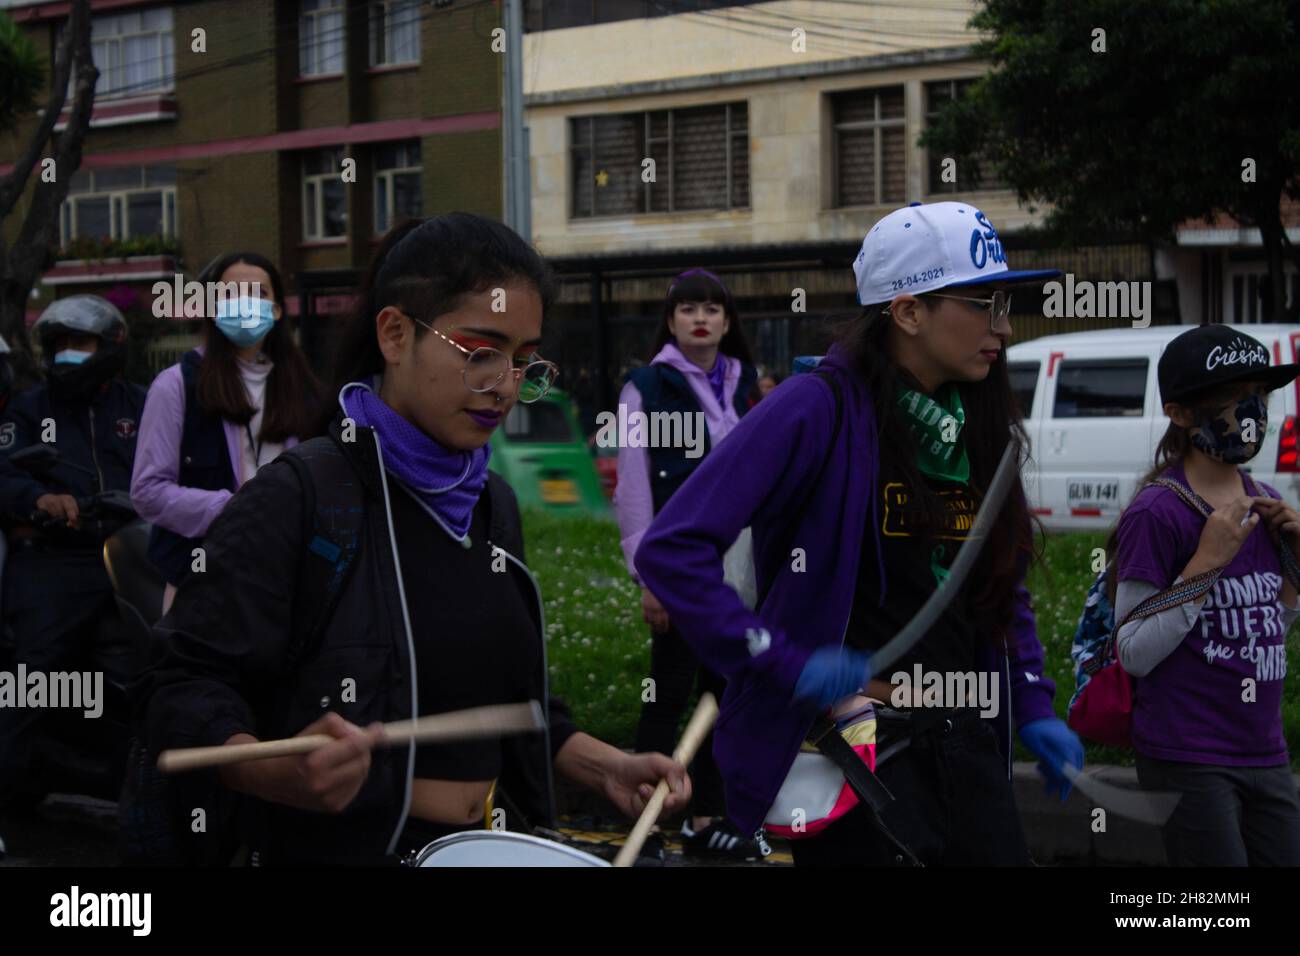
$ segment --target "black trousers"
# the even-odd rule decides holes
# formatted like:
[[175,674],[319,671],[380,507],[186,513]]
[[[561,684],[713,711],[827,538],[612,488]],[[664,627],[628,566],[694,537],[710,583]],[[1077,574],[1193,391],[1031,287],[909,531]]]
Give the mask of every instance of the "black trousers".
[[[117,661],[99,661],[100,651],[96,646],[103,616],[117,614],[107,573],[98,552],[75,552],[39,551],[28,546],[11,549],[4,568],[4,616],[14,644],[13,666],[16,674],[18,662],[26,665],[27,673],[69,670],[104,669],[111,674],[118,669]],[[34,728],[46,712],[37,709],[0,707],[0,802],[12,795],[29,768]]]
[[1169,866],[1300,866],[1300,804],[1289,764],[1270,767],[1239,767],[1168,762],[1137,754],[1136,767],[1142,789],[1177,792],[1183,794],[1171,817],[1161,830]]
[[[961,715],[915,735],[910,747],[888,759],[876,774],[895,798],[880,815],[883,822],[926,865],[1032,865],[1007,772],[1007,765],[990,724],[974,715]],[[869,812],[861,804],[814,837],[790,841],[795,866],[903,866],[897,853],[872,824]]]
[[[726,686],[725,679],[702,665],[675,627],[671,625],[665,633],[652,632],[650,677],[654,682],[655,700],[643,703],[636,734],[635,749],[639,752],[655,751],[671,755],[678,741],[679,728],[697,681],[700,692],[712,692],[720,701]],[[692,786],[691,813],[698,816],[725,816],[725,802],[721,777],[712,754],[712,735],[711,731],[701,745],[689,769]]]

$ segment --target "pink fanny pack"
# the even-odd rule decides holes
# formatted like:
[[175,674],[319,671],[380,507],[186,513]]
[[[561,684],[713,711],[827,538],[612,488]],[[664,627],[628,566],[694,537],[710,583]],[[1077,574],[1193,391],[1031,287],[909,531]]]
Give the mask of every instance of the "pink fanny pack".
[[[820,752],[811,742],[805,740],[765,819],[764,826],[772,834],[789,839],[800,839],[814,836],[845,815],[859,803],[860,799],[834,761]],[[868,698],[858,696],[852,705],[835,718],[837,731],[871,771],[875,769],[877,720],[874,705]]]

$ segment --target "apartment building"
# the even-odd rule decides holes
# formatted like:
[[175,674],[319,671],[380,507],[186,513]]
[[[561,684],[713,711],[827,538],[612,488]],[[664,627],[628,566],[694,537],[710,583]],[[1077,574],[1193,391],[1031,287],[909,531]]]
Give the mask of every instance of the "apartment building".
[[[462,209],[500,218],[502,198],[500,109],[502,56],[491,48],[500,9],[488,0],[174,0],[93,0],[92,49],[100,75],[82,162],[62,210],[60,259],[46,274],[28,313],[33,318],[55,295],[105,291],[146,310],[152,284],[180,272],[190,279],[218,254],[239,249],[257,250],[280,266],[289,287],[289,312],[310,314],[301,326],[305,346],[319,352],[332,318],[346,308],[357,273],[367,265],[381,234],[400,218]],[[5,11],[52,57],[70,6],[65,2],[8,2]],[[12,162],[13,139],[0,146],[0,163]]]

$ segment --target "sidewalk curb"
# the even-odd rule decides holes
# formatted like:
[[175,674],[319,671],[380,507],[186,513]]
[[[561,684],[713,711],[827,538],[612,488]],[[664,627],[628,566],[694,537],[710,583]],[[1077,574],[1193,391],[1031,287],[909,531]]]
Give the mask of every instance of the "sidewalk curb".
[[[1047,865],[1056,864],[1115,866],[1167,866],[1167,861],[1158,827],[1125,819],[1113,814],[1095,815],[1096,806],[1075,788],[1064,803],[1044,793],[1044,785],[1034,762],[1023,761],[1014,763],[1012,777],[1016,800],[1030,851],[1036,862]],[[617,820],[623,817],[604,797],[562,779],[557,779],[557,801],[561,813]],[[1108,784],[1129,789],[1139,790],[1135,768],[1113,765],[1092,765],[1085,772]],[[1300,775],[1293,776],[1300,792]]]

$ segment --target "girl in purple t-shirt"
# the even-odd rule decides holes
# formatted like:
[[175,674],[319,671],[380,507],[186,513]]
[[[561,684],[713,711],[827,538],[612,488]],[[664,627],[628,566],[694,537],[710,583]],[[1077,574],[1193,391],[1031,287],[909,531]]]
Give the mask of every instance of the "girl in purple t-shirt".
[[[1116,636],[1120,664],[1136,679],[1132,731],[1140,783],[1146,789],[1180,792],[1183,796],[1162,834],[1171,865],[1300,865],[1300,810],[1281,721],[1282,688],[1287,669],[1285,635],[1300,610],[1295,586],[1286,578],[1272,535],[1278,535],[1300,551],[1300,516],[1269,486],[1252,481],[1237,467],[1257,454],[1267,427],[1267,392],[1295,379],[1300,366],[1270,367],[1267,350],[1254,339],[1226,326],[1200,326],[1176,338],[1162,355],[1159,366],[1161,397],[1172,423],[1157,447],[1155,466],[1117,525],[1115,617],[1118,622],[1143,599],[1174,584],[1203,576],[1194,599],[1123,626]],[[1193,490],[1214,510],[1207,519],[1170,488],[1144,484],[1160,474]]]

